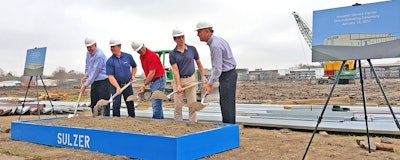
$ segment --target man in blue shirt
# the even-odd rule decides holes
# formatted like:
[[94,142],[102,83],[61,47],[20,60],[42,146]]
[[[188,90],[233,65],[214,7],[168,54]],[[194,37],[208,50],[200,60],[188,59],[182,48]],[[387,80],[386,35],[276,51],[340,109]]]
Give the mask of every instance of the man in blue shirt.
[[[184,97],[188,101],[185,103],[189,104],[197,101],[196,87],[192,87],[182,91],[182,88],[196,83],[195,68],[194,62],[196,62],[202,82],[206,83],[206,78],[204,75],[204,70],[198,54],[197,49],[193,46],[185,44],[185,36],[184,31],[178,28],[175,28],[172,33],[173,39],[176,43],[176,46],[169,55],[169,59],[172,69],[174,76],[174,80],[175,84],[173,89],[179,92],[174,95],[174,105],[175,103],[174,118],[176,120],[182,120],[182,108],[184,104]],[[192,122],[197,122],[197,112],[189,112],[189,120]]]
[[212,90],[212,86],[217,80],[219,81],[220,103],[222,118],[223,123],[236,123],[236,102],[235,104],[236,91],[237,73],[235,69],[236,67],[236,62],[233,56],[231,49],[229,45],[225,40],[220,37],[213,35],[213,27],[210,23],[206,22],[199,22],[196,27],[198,38],[199,36],[200,41],[206,42],[210,49],[212,68],[212,73],[205,88],[205,92],[209,94]]
[[[118,93],[123,95],[127,108],[129,117],[135,117],[134,102],[132,101],[126,101],[127,97],[133,94],[133,89],[131,85],[126,88],[126,89],[122,91],[121,88],[128,83],[135,80],[135,75],[137,70],[136,66],[137,66],[131,54],[126,53],[121,51],[121,43],[119,40],[111,39],[110,42],[111,52],[114,54],[107,60],[106,67],[106,72],[108,76],[109,81],[113,87],[110,87],[110,92],[113,94]],[[113,117],[120,117],[121,96],[122,95],[118,95],[114,100],[113,105]]]
[[[82,84],[80,89],[80,93],[84,93],[85,89],[90,85],[91,85],[90,95],[92,112],[93,114],[93,108],[97,103],[101,99],[109,99],[110,97],[108,88],[109,84],[106,73],[106,61],[107,59],[104,53],[97,47],[96,40],[92,38],[85,38],[85,45],[87,49],[86,58],[85,71],[85,75],[82,79]],[[108,104],[105,108],[104,116],[109,116],[110,111],[110,107]]]

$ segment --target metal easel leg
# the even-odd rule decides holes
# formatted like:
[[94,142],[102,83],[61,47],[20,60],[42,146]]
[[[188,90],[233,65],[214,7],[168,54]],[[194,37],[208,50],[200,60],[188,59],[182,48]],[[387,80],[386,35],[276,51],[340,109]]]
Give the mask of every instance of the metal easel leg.
[[370,59],[367,60],[369,64],[374,76],[377,83],[380,89],[387,104],[393,117],[394,121],[395,122],[398,129],[400,130],[400,126],[398,120],[395,115],[393,110],[388,100],[381,83],[378,76],[377,75],[373,66]]
[[363,102],[364,114],[366,126],[367,139],[368,143],[368,147],[369,153],[371,153],[370,144],[370,138],[369,133],[368,120],[366,106],[366,102],[364,88],[364,84],[361,64],[361,60],[355,60],[358,62],[359,68],[360,80],[362,95]]
[[[331,97],[336,85],[337,83],[338,85],[339,77],[340,76],[336,77],[333,85],[331,89],[327,99],[325,103],[322,111],[320,116],[319,117],[316,125],[314,130],[307,147],[302,159],[303,160],[304,160],[306,156],[310,146],[314,137],[318,127],[322,120],[323,116],[324,113]],[[341,66],[340,71],[339,69],[338,75],[340,75],[345,65],[346,60],[343,60]]]
[[43,80],[41,76],[40,77],[41,81],[47,96],[49,101],[52,108],[52,112],[57,118],[57,116],[54,110],[54,106],[53,105],[50,97],[47,90],[46,85],[45,85]]
[[[30,80],[29,80],[27,88],[24,99],[22,105],[22,109],[20,110],[23,110],[24,109],[27,96],[30,86],[33,76],[30,76]],[[19,116],[19,119],[17,120],[20,120],[22,113],[22,111]]]

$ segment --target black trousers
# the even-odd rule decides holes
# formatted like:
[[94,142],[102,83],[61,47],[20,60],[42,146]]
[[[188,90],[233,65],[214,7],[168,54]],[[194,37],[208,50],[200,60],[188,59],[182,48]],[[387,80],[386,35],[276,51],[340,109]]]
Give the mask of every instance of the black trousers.
[[[109,82],[107,77],[106,79],[97,81],[94,81],[91,85],[91,89],[90,93],[91,103],[92,112],[93,114],[93,109],[94,107],[100,99],[109,100],[110,96],[109,91]],[[110,114],[110,105],[108,104],[109,105],[105,106],[104,115],[102,116],[109,116]]]
[[[135,114],[134,101],[126,101],[128,97],[128,96],[133,95],[133,90],[132,86],[128,86],[122,93],[114,98],[113,105],[113,117],[120,117],[121,99],[122,98],[121,95],[123,96],[127,109],[129,118],[130,117],[135,117]],[[116,93],[116,89],[110,83],[110,92],[111,94],[115,94]],[[118,85],[122,88],[126,83],[121,83]]]
[[236,101],[235,103],[236,96],[236,92],[237,74],[236,69],[232,69],[232,70],[226,72],[222,72],[220,77],[219,78],[219,82],[220,104],[222,116],[222,122],[224,123],[228,123],[235,124],[236,122]]

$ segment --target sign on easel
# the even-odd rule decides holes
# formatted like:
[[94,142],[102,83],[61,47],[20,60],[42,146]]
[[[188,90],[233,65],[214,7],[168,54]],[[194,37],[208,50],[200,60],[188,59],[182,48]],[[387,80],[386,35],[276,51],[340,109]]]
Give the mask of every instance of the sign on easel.
[[316,62],[346,60],[375,59],[386,58],[396,58],[400,57],[400,1],[392,0],[394,1],[388,1],[337,8],[314,11],[313,15],[312,54],[312,61]]
[[46,53],[46,47],[42,47],[44,48],[40,48],[28,49],[27,52],[24,71],[24,76],[41,76],[43,75],[44,65]]

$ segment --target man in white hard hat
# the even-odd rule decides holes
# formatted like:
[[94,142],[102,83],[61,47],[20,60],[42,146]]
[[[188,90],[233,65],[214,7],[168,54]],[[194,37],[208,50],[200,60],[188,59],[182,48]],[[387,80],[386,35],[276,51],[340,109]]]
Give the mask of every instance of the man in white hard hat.
[[115,39],[111,39],[109,43],[111,50],[113,54],[107,61],[106,66],[106,71],[108,78],[110,82],[113,87],[110,87],[111,94],[119,93],[119,95],[114,98],[113,107],[113,117],[120,117],[121,98],[121,94],[123,95],[127,108],[129,117],[135,117],[134,101],[126,101],[127,97],[133,94],[133,90],[132,85],[128,86],[125,90],[121,90],[122,87],[126,85],[131,81],[135,81],[135,75],[137,70],[136,66],[137,66],[131,54],[126,53],[121,51],[121,42]]
[[[182,115],[182,108],[184,104],[184,98],[188,99],[187,100],[187,105],[193,102],[197,102],[196,87],[192,87],[182,91],[182,88],[190,85],[196,83],[195,67],[194,62],[195,61],[197,65],[201,79],[205,84],[207,80],[204,74],[204,70],[198,54],[197,49],[193,46],[185,44],[185,36],[184,31],[178,28],[174,28],[172,32],[172,37],[176,44],[175,48],[169,53],[169,59],[172,69],[174,76],[174,80],[175,84],[173,89],[179,92],[174,95],[174,105],[175,103],[174,118],[176,120],[183,120]],[[193,122],[197,122],[197,112],[189,112],[189,121]]]
[[[151,92],[152,93],[157,90],[164,92],[165,91],[166,79],[164,75],[165,73],[163,65],[162,65],[159,57],[153,52],[146,47],[143,43],[139,42],[132,42],[131,46],[132,46],[133,50],[139,54],[140,54],[140,58],[142,67],[146,77],[144,80],[144,85],[140,87],[139,92],[142,93],[145,91],[145,87],[148,83],[149,84]],[[164,119],[163,111],[162,106],[162,99],[152,99],[151,102],[152,100],[153,119]]]
[[[106,62],[107,58],[101,49],[97,48],[96,39],[87,37],[84,42],[87,49],[85,63],[85,75],[82,79],[82,84],[80,88],[80,95],[83,94],[86,88],[91,85],[90,94],[92,112],[93,114],[93,108],[97,103],[101,99],[109,99],[110,97],[108,88],[109,84],[106,73]],[[109,112],[109,105],[105,107]],[[106,112],[104,116],[110,116],[108,111],[108,115]]]
[[222,118],[222,123],[236,123],[236,105],[235,101],[236,93],[236,84],[237,80],[236,63],[229,45],[225,40],[220,37],[213,35],[213,27],[210,23],[206,22],[198,22],[196,26],[197,35],[201,41],[206,42],[210,49],[212,68],[212,73],[205,88],[205,92],[210,95],[214,82],[219,81],[220,103]]

